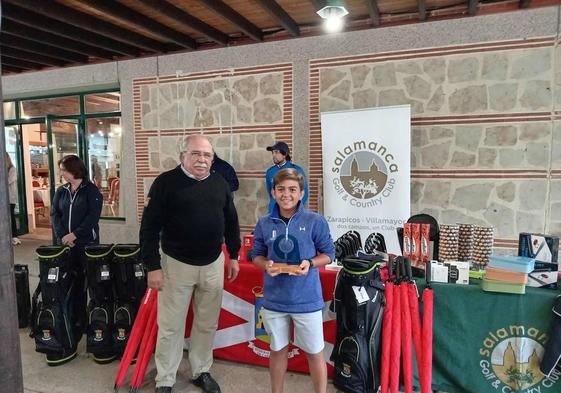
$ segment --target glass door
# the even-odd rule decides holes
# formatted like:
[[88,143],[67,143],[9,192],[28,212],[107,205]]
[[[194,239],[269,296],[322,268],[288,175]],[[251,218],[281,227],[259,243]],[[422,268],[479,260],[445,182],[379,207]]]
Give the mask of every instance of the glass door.
[[19,125],[6,125],[5,130],[6,150],[16,170],[17,178],[17,184],[18,198],[15,208],[15,212],[17,231],[17,236],[28,232],[27,212],[25,199],[25,180],[23,166],[23,162],[21,146],[22,146],[21,129]]
[[74,154],[83,159],[83,144],[80,138],[80,124],[78,119],[72,118],[60,118],[52,116],[47,116],[47,133],[49,160],[49,172],[51,200],[54,196],[54,193],[59,186],[62,185],[62,180],[60,170],[58,163],[64,156]]

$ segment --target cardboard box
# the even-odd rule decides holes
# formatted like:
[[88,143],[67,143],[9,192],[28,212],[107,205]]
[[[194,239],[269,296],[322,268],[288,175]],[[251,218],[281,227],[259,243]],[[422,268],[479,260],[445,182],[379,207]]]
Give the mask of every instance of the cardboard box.
[[559,242],[559,237],[553,235],[526,233],[524,232],[519,234],[518,255],[533,258],[537,261],[557,264],[558,260]]
[[466,285],[469,284],[469,262],[451,261],[443,262],[433,261],[430,262],[431,274],[431,282],[441,282]]
[[558,276],[559,266],[558,262],[559,242],[559,237],[553,235],[526,233],[524,232],[519,234],[519,241],[518,254],[521,256],[527,256],[535,259],[534,270],[528,274],[528,286],[551,289],[558,289]]

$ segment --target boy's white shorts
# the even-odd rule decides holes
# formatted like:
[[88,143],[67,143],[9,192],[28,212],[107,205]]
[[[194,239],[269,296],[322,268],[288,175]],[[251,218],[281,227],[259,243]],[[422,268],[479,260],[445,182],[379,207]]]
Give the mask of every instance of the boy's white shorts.
[[288,345],[290,341],[291,329],[291,320],[293,321],[294,327],[294,344],[308,354],[316,354],[323,350],[324,346],[323,323],[322,310],[309,313],[287,313],[279,312],[263,309],[262,314],[264,326],[271,339],[270,348],[274,351],[279,351]]

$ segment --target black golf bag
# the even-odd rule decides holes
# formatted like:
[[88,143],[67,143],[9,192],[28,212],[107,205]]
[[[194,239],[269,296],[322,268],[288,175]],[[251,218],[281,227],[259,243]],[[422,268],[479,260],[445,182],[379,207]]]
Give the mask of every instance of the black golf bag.
[[120,356],[124,351],[128,339],[141,301],[147,287],[145,270],[143,265],[140,260],[140,248],[138,244],[117,244],[113,250],[113,269],[114,285],[116,296],[114,319],[113,342],[113,347],[116,355]]
[[48,365],[55,366],[64,363],[76,357],[76,348],[80,333],[75,321],[73,301],[76,297],[75,288],[76,274],[71,265],[72,261],[70,254],[70,248],[63,246],[41,246],[37,249],[40,271],[40,282],[34,293],[32,302],[31,329],[30,336],[34,338],[37,352],[45,353]]
[[369,261],[354,257],[342,259],[343,267],[337,277],[332,310],[336,312],[337,329],[336,340],[331,357],[334,364],[333,384],[340,390],[346,393],[358,393],[373,392],[378,389],[380,382],[381,333],[384,303],[384,285],[379,276],[379,265],[382,259],[377,257]]
[[29,276],[28,266],[21,264],[14,265],[14,270],[16,289],[18,320],[18,324],[19,328],[24,328],[29,325],[29,321],[31,309],[30,299]]
[[85,252],[87,260],[87,274],[89,298],[90,298],[87,309],[88,314],[87,329],[87,351],[93,354],[94,361],[98,363],[106,363],[112,361],[115,357],[112,342],[113,325],[114,303],[114,293],[111,270],[112,262],[112,253],[113,245],[90,245],[85,248]]

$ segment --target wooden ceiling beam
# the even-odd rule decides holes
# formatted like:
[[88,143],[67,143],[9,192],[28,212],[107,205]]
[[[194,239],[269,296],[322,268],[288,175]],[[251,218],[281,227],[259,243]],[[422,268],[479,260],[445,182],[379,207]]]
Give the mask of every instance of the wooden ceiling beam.
[[211,9],[241,29],[243,33],[256,41],[263,41],[263,34],[261,30],[255,25],[234,10],[221,0],[204,0],[203,2],[206,7]]
[[372,26],[378,27],[381,23],[381,18],[377,0],[365,0],[366,3],[369,11]]
[[5,55],[14,58],[30,61],[47,66],[61,67],[67,65],[67,61],[48,56],[43,55],[12,48],[3,46],[1,49],[2,56]]
[[25,71],[25,69],[23,68],[11,66],[5,65],[3,63],[1,67],[2,73],[5,71],[13,73],[19,73]]
[[2,54],[1,61],[2,64],[27,70],[36,70],[41,69],[45,67],[44,65],[32,62],[6,56],[3,52]]
[[111,60],[117,53],[110,52],[105,50],[66,38],[47,32],[36,29],[32,27],[23,25],[8,19],[4,19],[2,22],[2,33],[8,33],[14,36],[38,43],[66,49],[84,55],[98,58]]
[[289,32],[292,36],[296,37],[300,35],[300,30],[298,25],[294,19],[274,0],[257,0],[255,1],[282,25],[285,30]]
[[[58,35],[73,40],[77,39],[90,45],[101,48],[121,54],[134,57],[138,55],[140,51],[138,48],[105,37],[87,30],[75,27],[66,23],[34,13],[19,7],[15,7],[11,4],[4,2],[2,4],[2,17],[13,21]],[[27,4],[25,1],[21,4]]]
[[105,37],[131,45],[145,50],[146,51],[160,53],[166,51],[166,46],[161,43],[125,29],[121,28],[97,18],[75,10],[57,3],[52,0],[3,0],[3,3],[9,3],[26,9],[30,11],[39,13],[43,16],[47,16],[61,22],[70,24],[88,31],[95,32]]
[[185,49],[196,49],[197,45],[196,41],[188,35],[181,33],[155,21],[151,18],[112,0],[78,0],[83,4],[109,15],[135,25],[142,29],[150,32],[175,43]]
[[24,50],[26,51],[53,57],[76,63],[87,63],[88,57],[86,56],[45,44],[41,44],[18,37],[5,32],[0,35],[0,44],[5,47]]
[[194,17],[188,13],[164,0],[139,0],[144,6],[148,7],[154,11],[183,24],[184,25],[195,30],[210,40],[224,46],[229,44],[230,39],[228,35],[200,20]]
[[479,0],[468,0],[468,14],[469,16],[473,16],[476,14],[478,5],[479,5]]
[[427,13],[426,0],[417,0],[418,13],[419,17],[419,21],[426,21],[427,17]]

